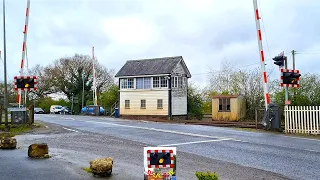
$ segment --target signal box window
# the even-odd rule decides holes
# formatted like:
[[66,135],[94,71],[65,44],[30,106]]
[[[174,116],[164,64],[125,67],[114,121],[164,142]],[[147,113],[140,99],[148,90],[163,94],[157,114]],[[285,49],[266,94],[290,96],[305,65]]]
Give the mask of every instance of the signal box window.
[[230,112],[231,110],[230,102],[230,98],[220,98],[219,101],[219,111],[222,112]]
[[141,107],[139,108],[143,109],[146,109],[146,100],[141,100]]
[[130,100],[125,100],[125,109],[130,109]]
[[157,109],[163,109],[163,100],[162,99],[158,99],[157,102]]

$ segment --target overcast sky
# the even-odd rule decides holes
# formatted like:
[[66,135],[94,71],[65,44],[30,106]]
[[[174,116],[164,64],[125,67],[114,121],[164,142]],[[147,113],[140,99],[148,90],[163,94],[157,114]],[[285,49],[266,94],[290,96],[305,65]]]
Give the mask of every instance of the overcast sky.
[[[38,64],[46,65],[58,58],[64,56],[71,56],[77,53],[91,55],[91,46],[95,46],[95,53],[98,60],[108,68],[112,68],[117,72],[126,61],[130,59],[153,58],[171,56],[183,56],[190,71],[193,76],[191,80],[202,86],[206,85],[207,73],[211,70],[219,70],[221,62],[225,60],[231,61],[235,68],[254,68],[260,66],[253,6],[252,0],[163,0],[159,1],[153,0],[31,0],[28,38],[27,42],[28,50],[29,67]],[[319,18],[320,1],[314,0],[303,1],[299,0],[258,0],[261,10],[263,22],[261,26],[264,41],[264,47],[266,58],[271,58],[282,51],[288,53],[293,49],[301,53],[296,55],[296,68],[304,72],[316,72],[319,65],[320,47]],[[26,0],[7,0],[6,17],[8,77],[11,81],[14,75],[18,75],[20,66],[25,15]],[[274,69],[273,76],[278,75],[276,66],[270,61],[266,63],[268,71]],[[1,50],[3,50],[2,17],[1,17]]]

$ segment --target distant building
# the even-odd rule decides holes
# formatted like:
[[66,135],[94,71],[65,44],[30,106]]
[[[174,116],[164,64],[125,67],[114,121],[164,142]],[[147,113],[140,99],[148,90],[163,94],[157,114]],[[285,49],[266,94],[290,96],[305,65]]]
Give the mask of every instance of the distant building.
[[138,118],[150,118],[150,116],[154,116],[166,118],[171,118],[180,117],[187,118],[187,101],[188,79],[191,75],[181,55],[175,57],[167,57],[151,59],[133,60],[128,60],[115,76],[115,77],[119,78],[119,89],[120,95],[119,104],[120,116],[125,117],[134,116]]
[[241,95],[217,95],[212,97],[212,119],[215,120],[235,121],[237,121],[240,119],[245,117],[246,113],[246,106],[244,97]]

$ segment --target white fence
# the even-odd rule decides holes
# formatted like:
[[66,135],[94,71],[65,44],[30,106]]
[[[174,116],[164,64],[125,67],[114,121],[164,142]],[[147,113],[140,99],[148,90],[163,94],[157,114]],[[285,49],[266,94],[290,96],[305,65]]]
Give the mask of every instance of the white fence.
[[320,106],[289,106],[284,108],[285,118],[285,129],[286,133],[297,133],[316,134],[320,134],[320,126],[319,128],[320,122]]

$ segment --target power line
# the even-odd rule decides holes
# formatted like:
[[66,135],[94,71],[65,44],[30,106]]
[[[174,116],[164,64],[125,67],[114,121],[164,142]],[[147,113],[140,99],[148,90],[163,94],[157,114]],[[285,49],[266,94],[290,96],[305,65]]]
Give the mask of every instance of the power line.
[[303,54],[301,55],[308,54],[319,54],[320,52],[320,51],[318,52],[314,51],[316,52],[298,52],[295,54]]
[[[249,64],[242,66],[238,67],[234,67],[231,69],[240,69],[251,66],[256,65],[261,63],[259,62],[255,63]],[[214,72],[212,70],[211,72],[199,73],[193,74],[193,76],[198,75],[210,74]],[[270,59],[266,59],[265,62],[273,60],[272,59],[271,57]],[[283,55],[286,55],[290,53],[291,52],[288,52]],[[218,72],[222,70],[216,70],[214,71],[218,71]]]

